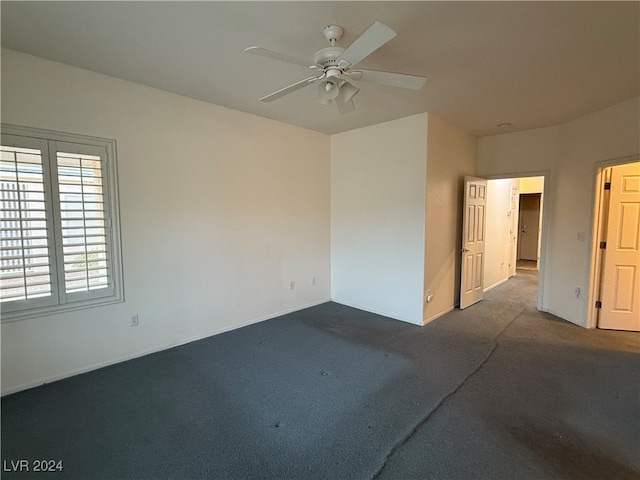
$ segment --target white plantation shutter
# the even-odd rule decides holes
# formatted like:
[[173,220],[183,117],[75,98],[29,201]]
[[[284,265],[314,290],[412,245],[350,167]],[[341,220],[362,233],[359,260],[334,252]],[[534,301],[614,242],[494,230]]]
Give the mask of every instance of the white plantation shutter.
[[61,242],[64,278],[64,295],[85,298],[110,295],[114,284],[110,279],[109,232],[110,220],[108,215],[107,196],[103,186],[107,158],[104,149],[81,145],[56,142],[56,158],[57,192],[61,230]]
[[49,235],[51,224],[50,196],[44,187],[48,179],[47,170],[43,166],[43,159],[47,154],[46,142],[35,140],[19,142],[23,147],[13,146],[21,139],[4,136],[0,154],[0,303],[12,302],[16,308],[24,308],[28,305],[49,305],[58,302],[53,296],[52,274],[55,276],[55,263],[52,243]]
[[[115,186],[115,146],[112,141],[44,131],[36,131],[47,138],[37,138],[15,135],[6,135],[4,131],[15,129],[31,133],[32,129],[3,126],[2,145],[2,157],[0,167],[1,234],[0,257],[0,306],[3,320],[9,315],[17,318],[109,303],[122,300],[117,213],[117,192]],[[81,142],[70,141],[80,138]]]

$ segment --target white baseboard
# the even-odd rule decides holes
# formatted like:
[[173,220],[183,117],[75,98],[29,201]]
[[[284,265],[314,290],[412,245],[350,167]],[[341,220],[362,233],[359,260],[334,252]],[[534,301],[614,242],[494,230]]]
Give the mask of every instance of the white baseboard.
[[508,281],[511,277],[507,277],[483,289],[483,293],[485,293],[494,288]]
[[374,310],[344,301],[338,298],[332,298],[331,301],[339,304],[378,315],[387,317],[392,319],[401,321],[415,325],[421,326],[423,324],[412,320],[396,316],[387,312],[379,311]]
[[443,316],[452,311],[457,307],[453,306],[452,306],[428,318],[423,321],[423,325],[425,325]]

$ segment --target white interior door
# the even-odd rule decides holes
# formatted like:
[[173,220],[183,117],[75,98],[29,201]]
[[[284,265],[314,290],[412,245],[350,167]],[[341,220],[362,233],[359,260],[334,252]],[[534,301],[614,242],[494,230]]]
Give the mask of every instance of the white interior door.
[[537,261],[540,218],[540,194],[522,194],[520,198],[519,225],[519,253],[518,258],[520,259]]
[[474,177],[465,177],[464,187],[465,191],[463,207],[462,257],[460,299],[460,308],[463,309],[481,300],[483,296],[484,259],[485,237],[486,193],[486,180]]
[[606,232],[603,273],[602,271],[601,303],[598,321],[598,328],[610,329],[640,331],[640,162],[612,167],[608,220]]

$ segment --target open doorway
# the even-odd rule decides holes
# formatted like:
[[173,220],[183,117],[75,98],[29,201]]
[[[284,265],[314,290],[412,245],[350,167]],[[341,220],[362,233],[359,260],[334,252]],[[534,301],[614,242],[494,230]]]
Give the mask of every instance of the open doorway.
[[517,236],[517,268],[527,270],[538,270],[540,238],[541,233],[542,193],[521,193],[519,197],[518,231]]
[[484,278],[484,291],[490,290],[518,273],[539,274],[538,308],[541,307],[543,282],[542,274],[544,251],[544,191],[546,175],[492,179],[487,181],[487,214]]

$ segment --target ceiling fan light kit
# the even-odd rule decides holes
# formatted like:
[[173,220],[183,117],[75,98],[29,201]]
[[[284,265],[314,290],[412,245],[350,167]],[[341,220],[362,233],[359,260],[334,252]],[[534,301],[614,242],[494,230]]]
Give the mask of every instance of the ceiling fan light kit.
[[350,101],[359,91],[359,89],[351,84],[345,81],[341,86],[340,88],[345,101]]
[[338,97],[340,93],[340,87],[337,81],[331,79],[327,79],[320,82],[318,86],[319,96],[321,98],[324,100],[332,100]]
[[[396,36],[396,32],[386,25],[376,21],[347,48],[336,46],[336,42],[343,36],[344,31],[340,26],[330,25],[324,28],[323,33],[326,39],[330,42],[330,46],[319,50],[314,54],[313,63],[309,68],[322,71],[319,75],[304,79],[261,98],[261,102],[270,102],[318,81],[318,102],[327,105],[334,103],[341,115],[354,111],[353,98],[360,90],[345,79],[347,79],[416,90],[420,90],[426,83],[426,77],[397,73],[367,70],[350,70],[358,63]],[[276,52],[260,47],[247,47],[244,52],[303,66],[305,62],[289,55]]]

